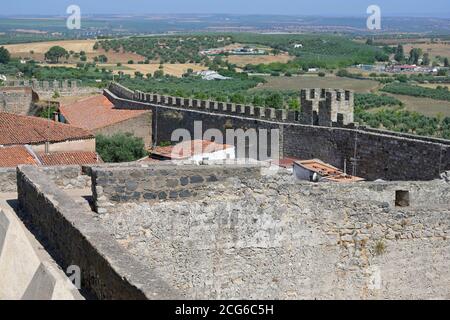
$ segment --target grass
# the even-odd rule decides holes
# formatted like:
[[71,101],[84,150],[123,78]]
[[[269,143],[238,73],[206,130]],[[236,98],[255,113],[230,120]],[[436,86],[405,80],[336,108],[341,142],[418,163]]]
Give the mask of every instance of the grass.
[[381,240],[379,240],[375,245],[374,249],[375,253],[375,255],[379,256],[385,253],[386,249],[386,247],[385,243]]
[[319,77],[316,75],[302,75],[304,76],[282,77],[264,77],[268,82],[252,90],[262,90],[266,89],[273,90],[281,90],[285,91],[292,90],[299,90],[302,88],[340,88],[352,90],[356,92],[370,92],[378,88],[378,82],[370,80],[361,80],[337,77],[333,75],[328,75],[325,77]]
[[92,50],[96,40],[66,40],[62,41],[54,41],[40,42],[8,45],[4,47],[9,50],[11,54],[30,53],[28,52],[33,51],[36,53],[44,53],[48,51],[52,46],[62,46],[68,51],[72,50],[76,52],[84,51],[87,53],[92,53],[96,51]]
[[[125,64],[118,66],[115,64],[105,63],[107,64],[97,64],[97,68],[101,70],[101,69],[112,70],[116,75],[121,71],[125,74],[131,75],[133,77],[135,76],[135,72],[138,71],[145,75],[149,73],[153,74],[156,70],[160,70],[159,69],[160,64]],[[208,68],[198,65],[194,64],[165,64],[163,69],[165,74],[168,74],[173,76],[180,77],[191,67],[194,71],[202,71]],[[52,64],[43,63],[39,66],[56,67],[77,68],[77,64],[69,63]]]
[[129,67],[129,66],[124,65],[120,66],[115,65],[103,64],[99,64],[98,67],[101,68],[105,68],[107,70],[117,71],[134,70],[134,69]]
[[[403,95],[391,94],[387,95],[392,96],[403,102],[404,106],[401,110],[405,110],[413,112],[417,112],[423,115],[430,117],[442,116],[445,117],[450,116],[450,102],[437,100],[426,98],[407,96]],[[373,111],[377,111],[375,108]]]
[[251,55],[247,56],[241,55],[233,55],[229,56],[226,60],[233,64],[235,64],[239,67],[244,67],[248,64],[266,64],[270,63],[277,62],[285,63],[295,58],[286,54],[281,54],[279,55]]
[[[173,76],[180,77],[185,73],[186,73],[188,69],[192,69],[194,71],[202,71],[208,68],[197,64],[191,64],[187,63],[185,64],[163,64],[163,70],[165,74],[168,74]],[[145,75],[148,73],[152,74],[159,69],[160,64],[128,64],[124,67],[128,68],[127,70],[123,70],[124,74],[128,74],[134,76],[135,72],[138,71]]]

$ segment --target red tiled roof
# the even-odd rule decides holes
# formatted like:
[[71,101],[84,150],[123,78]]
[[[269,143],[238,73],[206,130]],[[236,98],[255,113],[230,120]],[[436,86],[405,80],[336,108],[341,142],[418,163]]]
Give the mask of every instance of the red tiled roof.
[[364,181],[365,179],[358,177],[346,174],[339,169],[318,159],[307,160],[295,161],[294,164],[302,167],[310,171],[315,172],[323,177],[326,181],[339,182],[343,183],[344,182],[357,182]]
[[205,140],[193,140],[191,141],[184,141],[175,145],[176,146],[156,147],[151,151],[152,155],[178,160],[185,159],[197,155],[205,153],[211,153],[234,147],[226,144],[219,144],[211,141]]
[[38,163],[34,157],[27,149],[25,146],[13,146],[9,147],[0,147],[0,167],[15,167],[22,164],[37,165]]
[[76,151],[72,152],[60,152],[45,154],[47,153],[38,153],[39,160],[43,166],[68,165],[80,165],[101,163],[103,162],[97,155],[95,152],[87,152]]
[[43,143],[47,141],[52,142],[61,142],[71,140],[78,140],[95,138],[94,137],[91,132],[74,126],[60,123],[42,118],[12,114],[13,113],[0,112],[0,145],[9,145],[36,144]]
[[316,159],[313,159],[309,160],[305,160],[297,161],[294,163],[306,169],[319,174],[322,176],[326,176],[338,174],[340,171],[339,169],[329,164],[325,163],[320,160]]
[[66,106],[63,105],[59,108],[61,113],[70,124],[84,128],[89,130],[93,130],[106,127],[141,115],[150,112],[146,110],[134,110],[114,109],[114,105],[103,95],[96,95]]
[[294,162],[301,160],[297,158],[293,158],[287,157],[286,158],[278,159],[280,160],[273,161],[273,164],[277,165],[280,167],[286,168],[288,169],[292,169]]

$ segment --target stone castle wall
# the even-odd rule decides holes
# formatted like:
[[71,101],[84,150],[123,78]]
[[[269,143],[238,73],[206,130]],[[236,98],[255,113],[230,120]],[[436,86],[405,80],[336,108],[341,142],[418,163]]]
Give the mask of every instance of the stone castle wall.
[[40,99],[37,95],[32,89],[23,87],[0,87],[0,112],[7,112],[22,115],[26,115],[30,113],[33,109],[34,103]]
[[111,136],[119,132],[123,132],[132,133],[134,137],[142,138],[146,149],[150,148],[152,145],[152,112],[148,112],[144,114],[127,120],[94,130],[93,129],[94,134],[101,134],[107,136]]
[[332,127],[334,123],[339,126],[351,125],[354,121],[354,91],[338,89],[317,89],[302,89],[300,92],[300,100],[302,108],[299,118],[300,122],[307,125],[316,125]]
[[[142,263],[154,268],[167,283],[191,299],[440,299],[448,299],[450,295],[450,244],[448,219],[450,200],[450,185],[442,181],[338,184],[332,183],[315,184],[295,181],[291,174],[278,176],[240,179],[231,186],[223,183],[211,185],[208,193],[193,199],[173,201],[169,199],[152,203],[142,202],[118,203],[108,209],[107,214],[99,216],[101,223]],[[410,203],[397,203],[398,192],[408,193]],[[137,180],[130,175],[126,181]],[[170,179],[162,177],[161,184]]]
[[[42,167],[41,170],[46,173],[47,178],[54,182],[59,187],[63,189],[88,188],[91,186],[91,180],[89,176],[83,175],[81,166],[74,165],[72,166],[62,166]],[[17,172],[16,168],[0,168],[0,193],[8,193],[17,192]]]
[[[119,85],[114,85],[109,89],[104,92],[117,108],[153,110],[153,141],[158,144],[162,141],[171,141],[172,132],[177,129],[184,128],[194,137],[194,121],[202,121],[200,132],[204,133],[209,129],[217,129],[226,137],[226,129],[244,129],[269,130],[278,129],[280,136],[280,157],[293,157],[303,159],[318,158],[341,168],[346,160],[349,169],[353,169],[351,162],[356,155],[356,174],[370,180],[380,179],[389,180],[429,180],[438,178],[440,173],[450,169],[450,141],[371,129],[350,124],[342,127],[335,123],[334,127],[302,124],[294,111],[278,110],[267,108],[260,108],[253,114],[240,113],[236,105],[230,104],[225,111],[213,102],[212,108],[207,108],[208,104],[199,100],[164,97],[131,91]],[[341,108],[345,108],[345,99]],[[250,147],[246,144],[246,150]]]
[[[271,176],[257,174],[254,167],[223,167],[197,168],[181,163],[147,167],[130,164],[87,166],[82,169],[93,177],[94,195],[100,185],[104,191],[101,197],[120,197],[104,213],[98,215],[81,207],[48,177],[44,168],[23,166],[18,169],[18,198],[26,221],[38,231],[38,237],[62,268],[77,264],[82,270],[82,288],[98,299],[171,299],[182,297],[189,299],[450,299],[450,226],[448,220],[450,204],[450,184],[443,181],[411,182],[368,182],[344,184],[299,182],[283,171]],[[189,182],[187,189],[200,190],[197,197],[157,199],[138,201],[129,196],[137,190],[179,190],[186,177]],[[200,179],[210,178],[214,174],[218,180],[206,182],[204,189],[198,188]]]
[[100,299],[112,300],[176,299],[180,297],[168,286],[149,268],[139,263],[125,250],[119,246],[111,236],[92,216],[92,212],[82,207],[72,198],[52,181],[40,167],[24,166],[17,169],[18,200],[24,220],[35,231],[35,235],[40,242],[45,244],[45,248],[56,262],[64,269],[71,265],[77,265],[81,271],[81,290],[89,297]]
[[390,135],[385,132],[318,127],[314,126],[284,125],[284,154],[297,157],[302,159],[319,158],[340,168],[344,168],[344,159],[346,160],[349,171],[353,169],[352,158],[356,155],[357,159],[356,166],[356,174],[370,180],[382,179],[387,180],[431,180],[439,177],[439,174],[450,168],[450,142],[443,140],[423,140],[410,136]]
[[88,171],[92,178],[92,187],[94,203],[98,213],[104,213],[117,203],[136,202],[149,202],[169,199],[174,200],[194,198],[201,194],[206,194],[210,184],[224,181],[229,177],[246,178],[255,178],[261,175],[261,165],[243,164],[230,166],[222,165],[177,165],[165,163],[153,163],[148,167],[132,166],[128,167],[124,166],[112,168],[104,167],[93,167]]
[[98,89],[87,87],[82,86],[81,81],[75,80],[64,80],[60,81],[56,80],[52,81],[24,80],[9,80],[4,83],[5,87],[27,88],[31,88],[43,98],[49,98],[53,96],[55,92],[62,96],[81,94],[85,94],[99,91]]

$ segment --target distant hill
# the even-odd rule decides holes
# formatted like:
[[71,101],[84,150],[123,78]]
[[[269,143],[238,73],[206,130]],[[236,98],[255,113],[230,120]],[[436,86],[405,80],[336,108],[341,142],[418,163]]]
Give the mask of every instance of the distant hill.
[[[173,14],[169,15],[135,15],[131,16],[105,15],[97,15],[85,17],[82,21],[82,30],[72,30],[66,29],[66,21],[64,16],[35,17],[31,16],[21,17],[0,17],[0,43],[7,43],[22,42],[17,39],[26,38],[45,39],[129,35],[198,32],[241,32],[286,33],[321,32],[330,33],[367,34],[366,17],[330,17],[308,16],[262,15],[236,15],[214,14],[205,15],[187,14],[180,15]],[[412,33],[450,35],[450,19],[446,18],[390,17],[384,17],[382,21],[382,30],[378,33]]]

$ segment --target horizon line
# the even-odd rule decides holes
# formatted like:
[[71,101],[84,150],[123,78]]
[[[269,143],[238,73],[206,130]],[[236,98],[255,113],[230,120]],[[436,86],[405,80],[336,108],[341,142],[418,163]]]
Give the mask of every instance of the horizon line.
[[[207,13],[163,13],[99,13],[85,13],[82,11],[83,15],[95,17],[96,16],[109,16],[113,17],[115,16],[119,17],[128,16],[134,17],[157,16],[186,16],[193,15],[197,16],[206,15],[212,15],[216,16],[220,15],[229,16],[263,16],[272,17],[276,16],[283,17],[314,17],[337,18],[364,18],[368,15],[348,15],[338,14],[340,15],[332,14],[313,14],[315,13],[307,14],[287,14],[253,13],[213,13],[215,12]],[[429,18],[450,19],[450,12],[446,13],[395,13],[383,14],[384,17],[393,18]],[[67,14],[60,13],[38,14],[22,14],[18,13],[2,14],[0,12],[0,18],[29,17],[39,17],[41,18],[46,17],[50,18],[63,17],[67,17]]]

